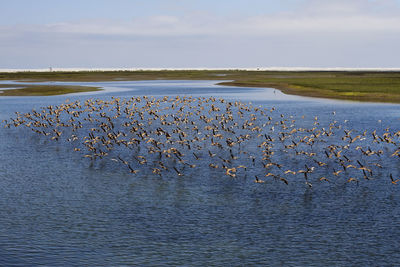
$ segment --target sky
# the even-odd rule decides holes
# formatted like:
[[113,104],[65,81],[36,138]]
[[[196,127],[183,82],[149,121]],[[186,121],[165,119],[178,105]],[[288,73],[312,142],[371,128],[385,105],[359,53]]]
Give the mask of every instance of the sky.
[[187,68],[245,68],[268,67],[299,67],[400,68],[400,0],[213,0],[70,0],[66,1],[44,0],[0,0],[0,68]]

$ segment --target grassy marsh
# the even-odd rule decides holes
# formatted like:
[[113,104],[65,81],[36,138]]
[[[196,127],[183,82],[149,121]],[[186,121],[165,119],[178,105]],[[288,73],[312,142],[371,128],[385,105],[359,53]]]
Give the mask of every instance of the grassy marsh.
[[[101,90],[97,87],[75,86],[53,85],[16,85],[0,85],[0,96],[49,96],[83,92],[96,91]],[[13,89],[1,90],[1,88],[13,88],[15,87],[17,88]]]
[[[102,72],[98,71],[66,72],[30,72],[8,73],[0,73],[0,80],[11,80],[28,82],[57,81],[74,81],[76,82],[126,80],[155,80],[159,79],[170,80],[212,80],[221,81],[220,85],[229,85],[249,87],[270,87],[279,89],[288,94],[300,95],[304,96],[363,101],[386,102],[400,103],[400,72],[374,72],[352,71],[257,71],[232,70],[166,70],[162,71],[106,71]],[[29,85],[25,90],[32,88]]]

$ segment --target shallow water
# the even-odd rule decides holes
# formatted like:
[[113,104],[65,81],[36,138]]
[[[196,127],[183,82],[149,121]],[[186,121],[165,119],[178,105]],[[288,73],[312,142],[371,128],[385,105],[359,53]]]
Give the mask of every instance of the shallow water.
[[[399,186],[391,184],[388,173],[400,176],[398,161],[388,160],[388,166],[377,175],[377,179],[356,184],[342,183],[331,184],[325,183],[315,184],[313,188],[299,184],[287,186],[283,183],[255,184],[253,178],[239,177],[233,179],[212,171],[193,172],[189,175],[178,177],[171,174],[161,177],[149,174],[138,176],[132,175],[124,169],[101,164],[92,165],[78,153],[71,153],[71,148],[49,140],[39,138],[32,133],[18,129],[0,128],[0,247],[0,265],[8,266],[47,265],[97,265],[101,266],[120,265],[186,265],[195,266],[214,265],[327,266],[393,266],[399,264],[400,210]],[[112,95],[124,98],[146,95],[161,96],[213,96],[233,100],[240,100],[267,108],[275,107],[277,114],[300,116],[305,115],[305,124],[310,123],[317,115],[321,124],[332,120],[332,111],[336,112],[334,119],[349,129],[383,132],[386,127],[400,131],[400,105],[350,102],[288,96],[274,89],[226,87],[217,86],[210,81],[153,81],[125,82],[77,83],[104,86],[107,90],[100,92],[48,97],[0,97],[0,121],[15,116],[14,112],[26,112],[50,105],[59,105],[67,99],[72,101],[93,98],[110,99]]]

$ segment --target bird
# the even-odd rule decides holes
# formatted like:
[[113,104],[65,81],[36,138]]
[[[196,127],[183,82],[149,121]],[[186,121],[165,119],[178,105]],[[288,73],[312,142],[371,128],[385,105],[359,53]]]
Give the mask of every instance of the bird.
[[390,175],[391,183],[396,185],[398,181],[399,183],[400,179],[394,179],[392,175],[392,173],[390,173]]
[[285,178],[281,177],[279,179],[285,183],[287,186],[289,184],[287,180]]
[[[188,96],[164,97],[143,96],[124,99],[112,96],[110,100],[98,99],[88,99],[84,101],[66,102],[58,106],[52,105],[25,113],[16,113],[15,117],[3,121],[6,128],[25,126],[41,138],[63,142],[76,142],[70,150],[81,151],[83,155],[93,161],[107,159],[115,164],[120,163],[126,165],[129,171],[135,173],[143,169],[151,170],[153,174],[161,176],[161,172],[172,168],[179,176],[183,176],[193,168],[200,170],[207,165],[216,172],[234,177],[240,174],[239,168],[247,173],[266,170],[265,178],[270,176],[287,184],[289,180],[279,175],[284,174],[297,175],[303,173],[307,186],[312,187],[311,180],[312,172],[317,171],[320,175],[319,181],[331,182],[322,175],[328,175],[333,167],[333,175],[338,176],[341,172],[354,176],[346,179],[350,182],[361,182],[356,175],[357,170],[362,171],[363,181],[372,179],[374,170],[379,167],[381,173],[391,163],[386,163],[384,156],[400,157],[398,139],[400,131],[387,128],[382,131],[361,129],[349,129],[350,124],[342,125],[339,120],[323,121],[319,114],[311,114],[311,119],[307,122],[306,117],[274,112],[276,108],[254,106],[250,103],[239,101],[230,101],[213,97],[194,97]],[[396,185],[398,181],[390,173],[391,182]],[[298,163],[304,164],[304,169],[298,170]],[[334,110],[331,115],[337,115]],[[81,146],[75,144],[81,141]],[[133,169],[139,166],[138,170]]]
[[296,175],[296,172],[291,170],[288,170],[284,172],[284,174],[288,174],[289,173],[295,175]]
[[254,182],[257,183],[265,183],[265,181],[258,178],[258,177],[256,174]]
[[136,173],[140,171],[138,170],[134,170],[129,164],[127,165],[131,173],[137,174]]
[[358,185],[358,180],[355,178],[351,177],[346,181],[349,183],[353,181],[357,183]]
[[182,174],[175,166],[173,168],[178,175],[179,176],[183,176],[183,172]]
[[335,171],[335,169],[333,169],[333,173],[336,177],[337,176],[343,171],[341,170]]
[[236,168],[226,168],[226,170],[225,174],[232,177],[236,177]]
[[325,181],[330,182],[326,177],[323,177],[319,178],[319,181]]

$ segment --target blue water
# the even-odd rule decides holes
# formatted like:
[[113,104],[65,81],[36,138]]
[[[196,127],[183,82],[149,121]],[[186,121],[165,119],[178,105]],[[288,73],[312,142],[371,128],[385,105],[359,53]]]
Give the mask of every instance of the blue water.
[[[38,137],[31,132],[16,128],[0,128],[0,266],[30,266],[34,265],[57,266],[111,266],[126,265],[149,266],[165,265],[180,266],[248,266],[252,265],[275,266],[396,266],[400,264],[400,204],[399,185],[393,185],[388,177],[389,172],[400,178],[399,161],[391,158],[379,159],[386,167],[375,174],[376,179],[358,183],[317,183],[311,188],[301,183],[292,183],[288,186],[280,182],[260,184],[253,183],[253,178],[239,177],[233,179],[213,171],[193,171],[188,175],[180,177],[169,174],[162,177],[150,174],[132,175],[124,169],[110,166],[101,162],[93,165],[80,154],[71,152],[71,147]],[[158,81],[124,82],[82,83],[103,86],[107,90],[99,92],[49,97],[0,97],[0,121],[15,116],[14,112],[26,112],[50,105],[59,105],[67,99],[71,101],[97,98],[110,100],[112,96],[124,98],[135,96],[151,95],[157,97],[183,95],[189,96],[220,97],[233,101],[238,100],[267,108],[275,107],[277,114],[299,117],[303,115],[311,121],[317,115],[321,124],[335,119],[347,129],[383,132],[387,128],[400,131],[400,105],[391,104],[361,103],[289,96],[273,89],[226,87],[217,86],[210,81]]]

